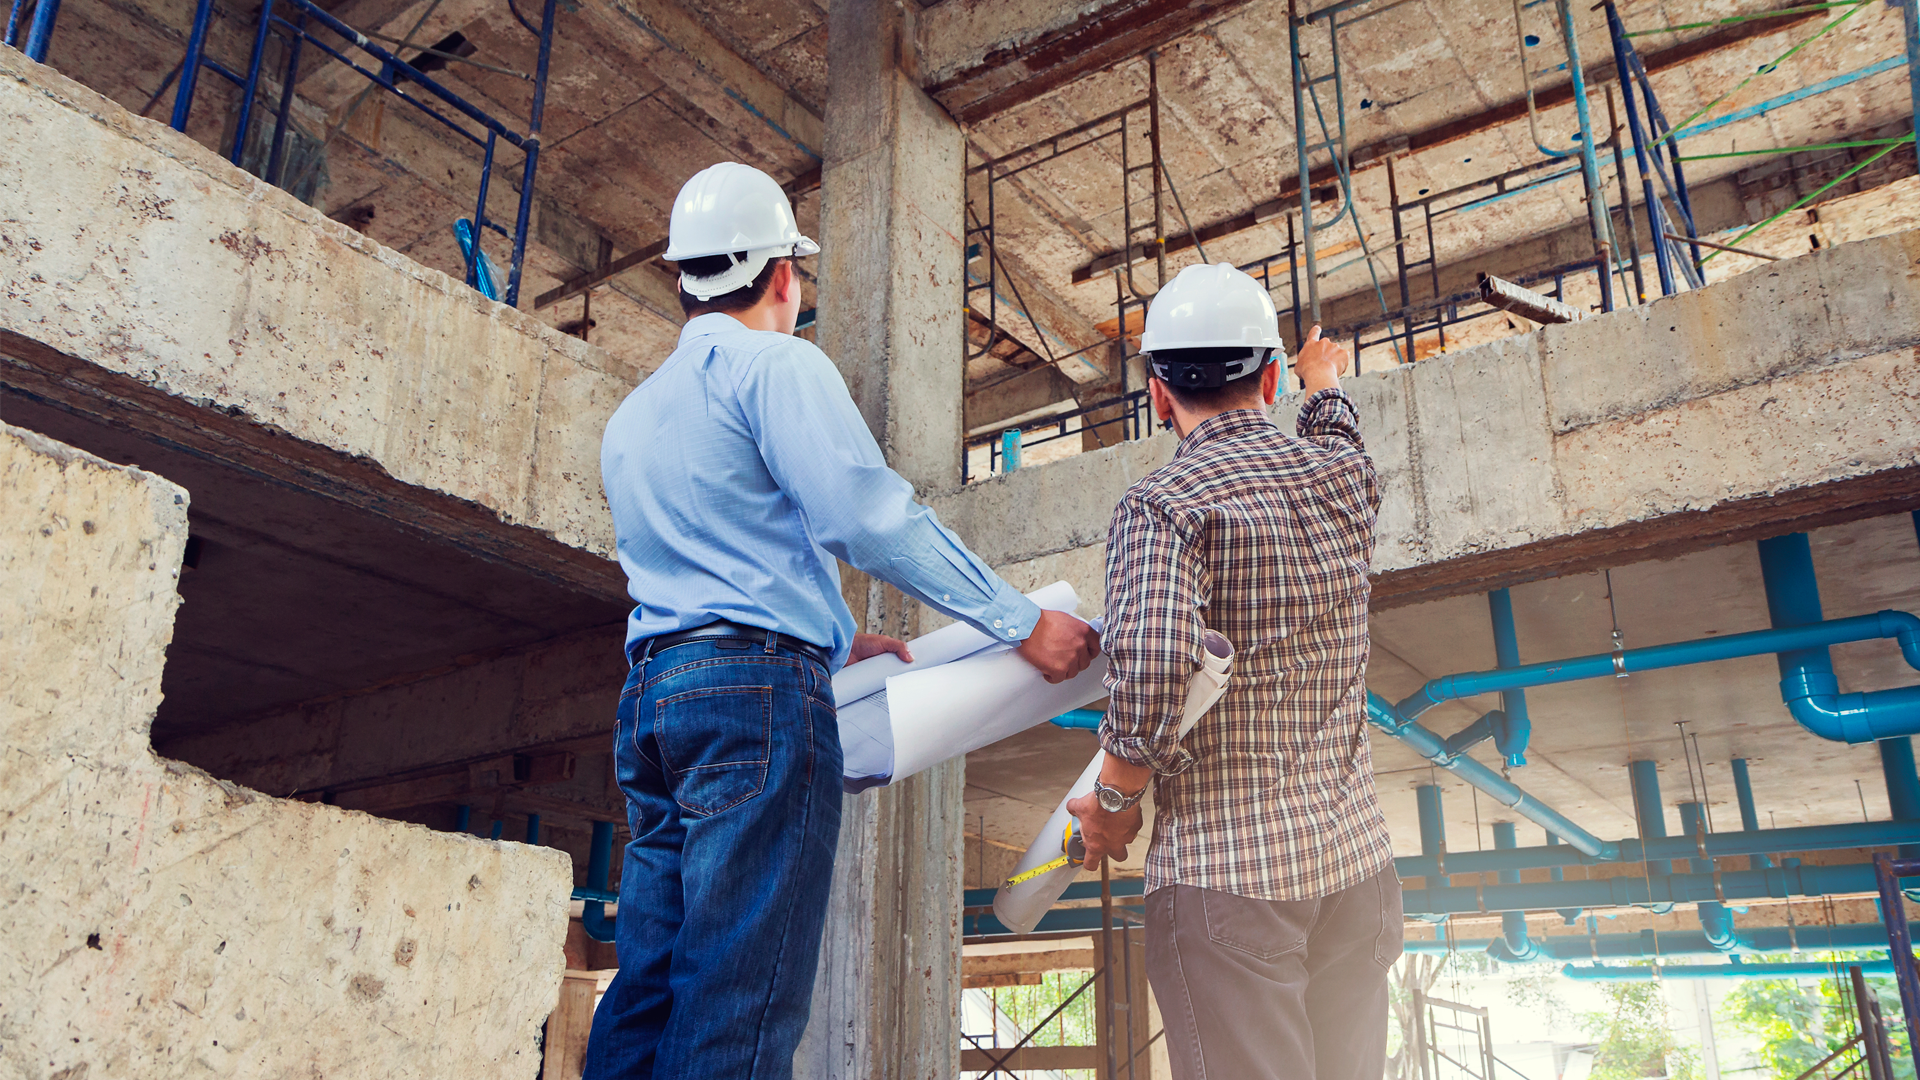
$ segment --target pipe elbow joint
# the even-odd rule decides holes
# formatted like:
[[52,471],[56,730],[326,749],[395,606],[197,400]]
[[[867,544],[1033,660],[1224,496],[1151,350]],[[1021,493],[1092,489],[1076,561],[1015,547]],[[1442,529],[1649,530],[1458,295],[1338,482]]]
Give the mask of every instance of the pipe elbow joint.
[[1431,680],[1394,706],[1394,711],[1408,720],[1415,720],[1425,712],[1457,696],[1451,691],[1452,676],[1444,676]]
[[1505,963],[1529,963],[1549,958],[1539,944],[1525,937],[1518,943],[1518,948],[1505,936],[1493,938],[1486,948],[1487,954],[1495,960]]
[[606,903],[599,901],[586,901],[583,906],[581,921],[583,929],[592,940],[602,943],[611,943],[614,939],[616,918],[606,915]]
[[1901,650],[1903,657],[1910,667],[1920,670],[1920,618],[1910,613],[1893,610],[1883,610],[1877,613],[1881,636],[1895,639]]
[[1794,719],[1812,733],[1827,740],[1854,743],[1872,742],[1876,738],[1862,694],[1839,695],[1837,679],[1829,672],[1809,671],[1802,669],[1781,680],[1780,686],[1782,697]]

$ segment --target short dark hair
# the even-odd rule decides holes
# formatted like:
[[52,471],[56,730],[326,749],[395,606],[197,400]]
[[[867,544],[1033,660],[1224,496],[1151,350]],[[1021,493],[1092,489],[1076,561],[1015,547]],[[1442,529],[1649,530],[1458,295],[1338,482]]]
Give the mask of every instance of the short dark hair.
[[[688,318],[711,312],[733,313],[751,308],[766,295],[775,267],[791,260],[777,256],[770,259],[751,283],[739,289],[704,300],[699,299],[680,287],[679,297],[683,312]],[[680,271],[698,278],[711,277],[724,272],[738,261],[745,261],[747,252],[736,252],[731,260],[727,255],[708,256],[679,261],[676,265]]]
[[[1258,408],[1262,406],[1260,387],[1264,366],[1218,387],[1179,387],[1170,382],[1160,380],[1178,404],[1189,410],[1206,411],[1234,408]],[[1210,348],[1164,349],[1153,354],[1154,359],[1168,363],[1222,363],[1242,359],[1249,351],[1244,347],[1216,347]]]

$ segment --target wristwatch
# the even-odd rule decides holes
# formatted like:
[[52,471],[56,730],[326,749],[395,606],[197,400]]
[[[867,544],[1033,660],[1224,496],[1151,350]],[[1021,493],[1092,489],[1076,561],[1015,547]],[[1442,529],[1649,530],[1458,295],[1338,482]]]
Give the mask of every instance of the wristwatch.
[[1109,813],[1120,813],[1135,807],[1146,794],[1147,788],[1143,787],[1140,791],[1129,796],[1112,787],[1107,786],[1096,778],[1092,792],[1096,797],[1102,809]]

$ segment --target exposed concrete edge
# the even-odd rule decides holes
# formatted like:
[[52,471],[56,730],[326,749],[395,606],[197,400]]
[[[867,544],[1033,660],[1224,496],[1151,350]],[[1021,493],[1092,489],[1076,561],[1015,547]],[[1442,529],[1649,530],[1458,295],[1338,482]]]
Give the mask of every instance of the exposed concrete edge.
[[155,440],[277,483],[330,498],[432,536],[470,554],[513,566],[570,588],[624,602],[627,582],[617,563],[555,539],[551,534],[503,521],[498,511],[474,501],[400,481],[371,456],[346,453],[303,440],[281,428],[210,400],[172,394],[165,383],[150,384],[58,351],[0,328],[0,385],[50,406],[113,425],[130,427]]
[[[1920,503],[1920,409],[1905,386],[1920,332],[1920,230],[1839,246],[1749,272],[1707,289],[1347,380],[1380,475],[1383,503],[1375,572],[1375,606],[1387,607],[1913,508]],[[1176,440],[1163,434],[967,486],[934,500],[935,509],[993,565],[1009,568],[1103,542],[1110,510],[1129,484],[1170,459]],[[1298,398],[1283,399],[1272,412],[1290,430]],[[1774,451],[1785,440],[1797,451],[1782,457]]]
[[9,768],[0,774],[0,863],[20,885],[0,897],[0,925],[6,926],[0,1070],[12,1075],[176,1075],[188,1046],[193,1070],[210,1075],[278,1075],[289,1072],[413,1077],[534,1074],[539,1034],[563,969],[571,866],[566,853],[449,834],[334,808],[271,798],[154,754],[147,740],[179,596],[174,587],[187,537],[187,492],[163,478],[0,423],[0,502],[0,564],[0,722],[7,734]]
[[[114,102],[9,49],[0,52],[8,108],[40,124],[35,134],[50,167],[64,155],[90,154],[110,176],[117,167],[133,189],[86,191],[71,180],[52,197],[52,180],[32,180],[6,225],[23,238],[69,225],[75,211],[98,205],[92,250],[62,255],[31,244],[0,246],[18,264],[17,287],[0,296],[0,348],[31,356],[30,366],[71,376],[81,363],[127,380],[100,397],[129,399],[134,382],[175,398],[176,431],[226,418],[224,449],[279,443],[267,454],[300,466],[265,470],[287,482],[314,483],[396,514],[398,502],[438,503],[413,514],[414,528],[450,528],[449,539],[495,558],[510,557],[591,593],[620,593],[610,528],[597,485],[598,420],[630,388],[609,355],[324,216],[163,124],[136,117]],[[385,339],[360,304],[385,305],[391,319],[450,356],[422,351],[407,361],[434,360],[433,376],[471,396],[434,415],[424,406],[404,415],[431,440],[390,420],[401,415],[380,381],[379,345],[405,352],[411,341]],[[231,360],[198,349],[225,334],[193,335],[143,302],[113,293],[111,262],[152,277],[154,258],[177,257],[202,231],[211,245],[198,265],[174,265],[179,296],[199,313],[221,308],[232,322]],[[356,400],[328,381],[327,363],[296,363],[304,354],[377,376]],[[78,280],[50,280],[38,271],[91,258],[103,263]],[[299,337],[332,314],[340,331],[334,342]],[[63,310],[77,285],[86,287],[86,311]],[[313,294],[343,298],[338,312],[322,312]],[[456,433],[463,409],[491,417]],[[462,461],[444,449],[449,442],[480,449]],[[578,408],[561,424],[541,415],[556,402],[555,415]],[[247,371],[271,364],[286,378]],[[66,116],[94,128],[64,127]],[[499,462],[491,474],[473,462]],[[290,320],[292,340],[277,332]]]

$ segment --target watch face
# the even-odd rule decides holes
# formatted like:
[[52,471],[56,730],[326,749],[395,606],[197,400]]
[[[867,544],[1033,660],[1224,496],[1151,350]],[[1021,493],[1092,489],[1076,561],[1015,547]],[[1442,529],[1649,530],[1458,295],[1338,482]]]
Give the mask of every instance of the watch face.
[[1124,809],[1125,798],[1118,790],[1103,786],[1098,789],[1098,799],[1103,809],[1110,813],[1116,813]]

